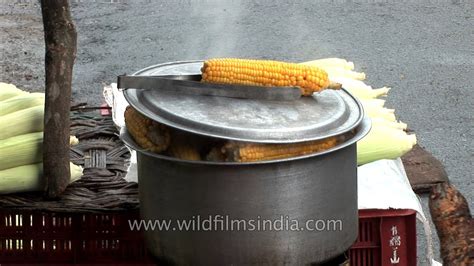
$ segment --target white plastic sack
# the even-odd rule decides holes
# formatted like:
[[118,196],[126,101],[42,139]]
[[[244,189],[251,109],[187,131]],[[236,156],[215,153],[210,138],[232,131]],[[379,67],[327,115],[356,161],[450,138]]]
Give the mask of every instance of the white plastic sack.
[[358,167],[358,205],[359,209],[411,209],[417,211],[417,219],[421,221],[423,225],[427,242],[426,249],[428,261],[431,261],[431,265],[442,265],[433,259],[432,236],[430,225],[424,213],[419,199],[412,189],[400,158],[393,160],[380,160]]
[[112,118],[115,124],[119,128],[125,127],[124,113],[127,106],[129,105],[121,91],[117,89],[117,83],[112,83],[112,84],[105,86],[103,90],[103,94],[106,102],[112,109]]
[[[113,83],[104,87],[103,92],[104,97],[107,104],[112,107],[112,118],[115,125],[120,129],[125,126],[124,112],[127,106],[129,105],[124,96],[122,91],[117,89],[116,83]],[[127,173],[124,179],[129,182],[138,182],[137,174],[137,170],[136,151],[129,149],[131,153],[130,164],[129,168],[127,169]]]
[[417,196],[413,191],[407,177],[402,163],[400,159],[394,160],[380,160],[370,163],[358,167],[358,205],[359,209],[411,209],[416,210],[426,220],[421,204]]

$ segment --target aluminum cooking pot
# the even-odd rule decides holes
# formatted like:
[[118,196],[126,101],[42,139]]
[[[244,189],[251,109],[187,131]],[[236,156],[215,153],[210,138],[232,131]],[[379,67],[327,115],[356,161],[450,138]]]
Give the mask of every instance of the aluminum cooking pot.
[[[177,265],[300,265],[324,262],[338,256],[349,248],[355,240],[358,232],[356,144],[370,130],[370,121],[364,116],[361,104],[345,90],[324,92],[295,101],[279,102],[173,94],[158,90],[139,90],[127,89],[124,94],[128,102],[138,111],[149,118],[190,134],[196,134],[211,137],[263,143],[291,143],[321,139],[352,132],[353,136],[325,152],[285,159],[246,163],[194,161],[181,160],[145,151],[140,148],[128,134],[126,128],[122,129],[121,138],[128,146],[137,151],[141,217],[152,226],[145,231],[148,247],[159,261]],[[203,61],[189,61],[160,64],[138,71],[133,75],[191,75],[199,73]]]
[[[370,122],[365,118],[357,129],[355,136],[346,142],[325,152],[281,160],[247,163],[230,163],[180,160],[144,151],[131,139],[125,129],[120,136],[128,146],[137,151],[141,217],[147,221],[170,223],[170,227],[145,231],[148,249],[160,260],[178,265],[300,265],[323,262],[345,252],[356,239],[358,230],[356,142],[370,130]],[[187,223],[190,228],[179,228],[179,224]],[[250,221],[254,221],[254,227],[250,226]]]

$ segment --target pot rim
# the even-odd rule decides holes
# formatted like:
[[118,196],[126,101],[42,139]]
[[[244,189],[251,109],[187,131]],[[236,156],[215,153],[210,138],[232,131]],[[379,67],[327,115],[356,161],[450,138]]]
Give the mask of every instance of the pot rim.
[[[264,143],[273,144],[294,143],[325,139],[326,138],[341,135],[358,127],[364,117],[364,109],[359,99],[343,88],[338,91],[332,91],[337,97],[347,108],[349,103],[354,108],[358,109],[357,116],[349,118],[345,116],[350,116],[345,111],[343,116],[345,117],[344,128],[340,125],[328,131],[321,131],[317,128],[307,128],[303,125],[292,127],[287,132],[278,130],[274,131],[270,130],[268,134],[275,135],[271,138],[264,132],[255,131],[251,134],[241,132],[246,132],[243,128],[232,126],[223,126],[213,127],[206,124],[200,124],[195,120],[182,120],[182,116],[170,116],[172,110],[165,109],[161,110],[154,105],[157,103],[143,101],[141,92],[137,92],[137,90],[125,90],[123,94],[127,102],[135,109],[143,115],[155,121],[165,124],[169,127],[190,132],[196,134],[226,140],[230,140],[243,141],[253,143]],[[150,71],[157,70],[161,68],[166,69],[168,67],[198,63],[202,63],[205,60],[182,60],[152,65],[137,71],[132,74],[133,76],[146,75]],[[296,132],[303,129],[304,134],[295,136],[291,132]],[[349,114],[355,110],[347,110]],[[346,125],[347,120],[352,122]],[[312,124],[309,120],[307,124]],[[328,126],[323,123],[322,126]]]
[[241,166],[256,165],[271,164],[305,159],[313,157],[325,155],[347,147],[354,144],[365,136],[370,132],[372,124],[370,118],[364,115],[364,117],[356,128],[358,129],[357,133],[352,138],[329,149],[324,151],[298,156],[288,158],[249,162],[225,162],[205,161],[201,161],[180,159],[147,151],[139,147],[129,134],[127,131],[125,125],[120,131],[120,138],[129,148],[145,155],[167,161],[198,165],[209,165],[232,166],[236,166],[243,165]]

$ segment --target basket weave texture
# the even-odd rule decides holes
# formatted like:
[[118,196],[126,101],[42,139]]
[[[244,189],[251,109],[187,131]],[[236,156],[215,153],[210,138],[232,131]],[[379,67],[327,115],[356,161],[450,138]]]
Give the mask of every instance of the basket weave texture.
[[103,116],[87,114],[79,112],[71,112],[71,134],[76,136],[79,140],[79,144],[71,148],[70,158],[73,163],[84,167],[84,173],[81,179],[69,185],[58,201],[48,201],[43,198],[42,192],[5,195],[0,195],[0,208],[8,208],[28,210],[83,213],[94,212],[113,212],[131,210],[138,210],[139,206],[138,193],[138,184],[134,182],[128,182],[124,179],[129,163],[130,153],[118,136],[118,131],[110,116]]

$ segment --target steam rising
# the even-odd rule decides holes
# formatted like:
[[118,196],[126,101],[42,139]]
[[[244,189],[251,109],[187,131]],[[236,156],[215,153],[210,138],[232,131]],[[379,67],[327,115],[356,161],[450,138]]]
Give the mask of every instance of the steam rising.
[[190,16],[190,18],[196,21],[195,27],[201,31],[197,38],[193,35],[185,39],[187,50],[183,58],[190,59],[204,59],[214,57],[235,57],[239,56],[235,52],[237,44],[241,35],[241,19],[242,3],[239,1],[199,1],[199,4],[194,4]]

